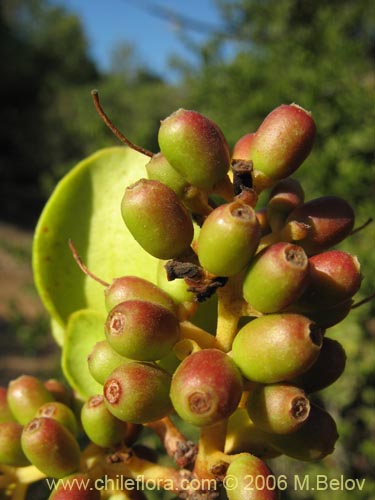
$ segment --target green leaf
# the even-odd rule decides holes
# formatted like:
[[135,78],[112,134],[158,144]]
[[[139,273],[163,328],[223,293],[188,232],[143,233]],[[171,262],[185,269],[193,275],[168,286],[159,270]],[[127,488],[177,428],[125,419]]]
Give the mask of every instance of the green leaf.
[[126,147],[115,147],[101,150],[81,162],[60,181],[47,203],[36,228],[33,247],[33,266],[35,283],[41,299],[52,318],[53,333],[57,342],[62,345],[64,336],[63,331],[70,315],[77,310],[89,308],[104,313],[104,287],[84,274],[75,263],[68,245],[68,240],[72,239],[83,261],[91,271],[105,281],[110,282],[116,277],[135,274],[151,281],[156,282],[157,260],[144,251],[133,238],[127,229],[121,217],[120,204],[125,188],[140,178],[146,176],[144,165],[148,162],[149,158]]
[[88,366],[87,359],[92,350],[95,343],[105,339],[104,330],[105,315],[95,311],[87,309],[75,312],[71,315],[68,322],[66,330],[65,340],[62,352],[62,367],[64,375],[72,388],[76,390],[84,400],[93,395],[102,393],[102,386],[94,380],[89,371]]

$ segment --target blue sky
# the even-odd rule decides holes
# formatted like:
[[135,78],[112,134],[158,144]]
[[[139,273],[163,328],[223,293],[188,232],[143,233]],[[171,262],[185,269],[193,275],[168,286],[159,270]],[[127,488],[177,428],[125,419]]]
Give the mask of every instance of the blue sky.
[[[91,54],[101,69],[108,69],[113,49],[121,42],[127,42],[134,45],[140,61],[154,71],[165,76],[172,81],[176,76],[168,67],[168,60],[171,55],[177,54],[193,62],[193,56],[179,39],[178,32],[178,26],[172,21],[158,16],[169,9],[177,12],[183,16],[194,19],[199,23],[220,27],[221,22],[219,13],[215,5],[215,0],[70,0],[53,0],[53,4],[59,4],[80,16],[91,47]],[[196,42],[202,42],[207,35],[190,29],[188,33]]]

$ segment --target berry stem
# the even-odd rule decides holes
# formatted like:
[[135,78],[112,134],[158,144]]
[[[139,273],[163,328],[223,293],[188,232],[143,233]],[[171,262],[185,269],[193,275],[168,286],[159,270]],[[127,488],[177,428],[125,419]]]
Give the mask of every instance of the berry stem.
[[372,293],[372,294],[366,297],[362,300],[353,304],[351,307],[351,309],[354,309],[359,307],[369,302],[373,299],[375,298],[375,292]]
[[358,227],[352,230],[349,236],[351,236],[361,231],[367,227],[367,226],[373,222],[373,218],[370,217],[365,223]]
[[[221,459],[226,456],[223,452],[225,444],[225,440],[227,428],[227,419],[210,426],[201,428],[198,449],[198,453],[193,471],[198,477],[205,478],[216,478],[218,474],[219,470],[211,471],[212,466],[222,461]],[[226,466],[224,465],[225,470],[223,471],[224,475],[226,471]]]
[[96,110],[98,114],[102,119],[103,121],[111,131],[120,141],[128,146],[132,149],[140,153],[150,157],[154,156],[154,153],[131,142],[127,137],[122,134],[112,122],[106,114],[103,109],[100,103],[99,98],[99,94],[98,90],[94,89],[91,92]]
[[154,431],[158,435],[164,446],[168,455],[175,460],[176,463],[179,467],[186,468],[192,465],[195,460],[197,452],[197,446],[192,442],[187,440],[185,436],[179,431],[169,417],[163,417],[165,418],[146,424],[146,426]]
[[234,191],[232,182],[227,174],[223,179],[214,186],[212,190],[212,193],[220,196],[225,200],[228,202],[232,201],[234,197]]
[[237,274],[235,277],[229,279],[226,285],[217,291],[218,299],[218,308],[216,338],[217,347],[225,352],[229,352],[231,350],[233,340],[237,332],[239,319],[243,308],[243,300],[241,297],[241,283],[242,281]]
[[181,321],[180,324],[180,331],[181,339],[186,339],[193,340],[203,349],[209,348],[213,348],[217,347],[216,342],[216,338],[204,329],[200,328],[192,323],[188,321]]

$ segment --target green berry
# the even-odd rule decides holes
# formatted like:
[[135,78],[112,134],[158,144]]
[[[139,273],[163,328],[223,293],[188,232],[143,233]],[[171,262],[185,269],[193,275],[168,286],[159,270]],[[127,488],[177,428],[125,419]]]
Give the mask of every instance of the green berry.
[[41,405],[48,402],[52,402],[54,399],[52,395],[40,380],[35,377],[27,375],[23,375],[11,381],[8,388],[7,397],[8,403],[11,411],[19,423],[25,424],[34,418],[36,412]]
[[153,364],[144,362],[132,362],[115,369],[107,379],[104,386],[104,394],[105,402],[109,411],[117,418],[124,421],[134,423],[145,423],[165,417],[171,411],[172,407],[169,395],[171,380],[171,376],[165,371],[159,367]]
[[81,416],[82,427],[89,438],[92,442],[101,447],[111,447],[119,443],[125,436],[127,431],[127,427],[126,423],[118,419],[108,411],[102,395],[96,395],[89,398],[82,407]]
[[15,418],[12,413],[9,406],[7,399],[7,388],[5,387],[0,387],[0,423],[6,422],[10,422],[15,421]]
[[290,384],[280,383],[276,384],[265,385],[259,384],[251,390],[247,402],[247,409],[250,417],[256,426],[266,432],[281,434],[288,434],[295,431],[302,426],[308,417],[310,409],[310,403],[303,390]]
[[264,313],[272,313],[279,312],[296,300],[302,294],[306,287],[309,278],[308,259],[302,247],[290,243],[280,242],[267,247],[253,259],[246,273],[243,283],[243,295],[246,301],[258,311]]
[[172,314],[177,314],[177,309],[176,305],[169,295],[158,286],[151,282],[142,278],[135,276],[125,276],[115,279],[109,287],[105,289],[105,303],[108,313],[117,305],[122,302],[139,299],[158,304],[168,309]]
[[301,461],[312,461],[319,460],[332,453],[338,436],[336,425],[334,420],[329,413],[315,405],[311,404],[310,413],[308,418],[302,426],[295,432],[287,435],[275,434],[268,434],[269,443],[282,453]]
[[193,224],[190,216],[177,196],[170,188],[158,181],[142,179],[126,188],[121,207],[122,216],[127,227],[137,242],[149,253],[156,258],[165,259],[171,259],[179,256],[188,250],[192,241],[194,233]]
[[279,181],[272,189],[267,206],[267,219],[273,231],[278,231],[284,226],[286,219],[290,212],[304,202],[304,192],[302,186],[297,180],[291,178],[287,178]]
[[308,370],[316,360],[319,354],[322,343],[322,329],[307,318],[301,315],[284,313],[286,314],[271,314],[254,319],[241,328],[234,340],[232,348],[232,355],[233,359],[245,377],[254,382],[266,383],[272,383],[290,380]]
[[105,332],[107,340],[113,349],[121,355],[131,359],[143,361],[155,361],[167,355],[179,338],[180,333],[178,320],[168,309],[153,303],[141,300],[130,300],[118,304],[108,315],[105,326]]
[[48,499],[49,500],[100,500],[101,497],[99,489],[95,488],[95,481],[86,473],[75,473],[61,479],[52,492]]
[[130,360],[116,352],[106,339],[95,344],[93,349],[88,357],[88,367],[91,375],[100,384],[104,385],[106,379],[114,369],[132,360]]
[[29,465],[29,461],[26,457],[21,446],[21,437],[23,428],[21,424],[12,421],[0,423],[0,464],[17,467],[21,467]]
[[183,199],[187,189],[190,185],[182,175],[172,167],[163,154],[159,153],[153,156],[149,162],[145,166],[147,173],[149,179],[158,181],[164,184],[174,191],[179,198]]
[[218,207],[207,217],[200,231],[197,245],[200,264],[211,273],[220,276],[231,276],[238,273],[248,264],[255,253],[259,243],[260,237],[260,229],[256,215],[254,210],[248,205],[235,201]]
[[287,177],[293,173],[303,162],[309,154],[312,148],[314,142],[316,130],[315,123],[310,113],[294,103],[290,105],[282,105],[274,109],[264,120],[258,129],[254,137],[251,141],[249,148],[248,159],[252,161],[254,169],[259,171],[268,177],[275,180]]
[[158,138],[161,151],[173,167],[191,184],[203,189],[209,190],[226,176],[230,163],[230,154],[228,145],[223,134],[217,125],[206,117],[195,111],[180,109],[162,121],[159,131]]
[[173,375],[171,389],[171,400],[176,411],[183,420],[197,426],[204,426],[211,425],[222,420],[232,414],[237,407],[242,394],[242,378],[239,371],[230,357],[222,351],[215,349],[205,349],[191,354],[184,359]]
[[70,431],[65,428],[61,423],[54,419],[41,417],[31,420],[23,429],[21,440],[22,447],[25,454],[29,461],[45,474],[57,478],[61,478],[78,470],[80,461],[80,450],[77,442]]
[[247,454],[235,458],[230,464],[227,470],[226,479],[224,482],[226,489],[228,500],[278,500],[277,479],[263,460],[251,454]]
[[51,418],[59,422],[71,432],[74,436],[78,436],[78,424],[75,416],[73,412],[69,407],[62,403],[54,401],[55,402],[46,403],[39,407],[35,415],[35,418],[43,417],[47,418]]

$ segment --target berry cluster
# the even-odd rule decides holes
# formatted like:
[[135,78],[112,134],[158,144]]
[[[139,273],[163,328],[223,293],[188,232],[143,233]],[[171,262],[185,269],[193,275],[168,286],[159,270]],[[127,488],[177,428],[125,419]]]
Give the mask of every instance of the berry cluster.
[[[121,276],[105,286],[106,319],[103,340],[94,345],[88,360],[89,372],[104,389],[84,402],[79,416],[83,432],[92,444],[81,454],[76,438],[78,425],[69,405],[54,401],[53,388],[26,376],[12,382],[0,410],[0,463],[19,468],[31,463],[45,475],[61,478],[74,473],[96,478],[105,472],[134,477],[140,472],[148,477],[174,480],[174,491],[185,498],[213,498],[224,489],[229,500],[277,499],[277,482],[263,459],[286,455],[302,461],[321,459],[332,452],[338,436],[333,417],[309,400],[309,395],[334,383],[344,371],[346,357],[342,345],[325,335],[325,330],[341,321],[349,313],[362,280],[357,257],[333,248],[353,232],[354,212],[346,200],[328,195],[305,202],[302,184],[290,177],[309,155],[315,138],[315,124],[310,113],[294,104],[279,106],[268,115],[255,133],[247,134],[236,143],[232,153],[220,128],[200,113],[181,109],[162,121],[158,136],[161,153],[146,153],[151,157],[146,166],[148,177],[126,187],[120,208],[125,225],[142,248],[160,261],[156,284],[136,276]],[[143,426],[155,431],[179,468],[163,467],[136,450],[136,441]],[[203,301],[215,303],[217,297],[217,328],[213,334],[193,324]],[[180,420],[200,429],[199,444],[187,440],[177,427]],[[182,478],[191,480],[213,479],[215,488],[182,488]],[[258,196],[264,190],[268,199],[265,207],[258,208]],[[82,263],[72,243],[75,258],[85,273],[92,275]],[[258,477],[256,487],[247,489],[249,476]],[[92,488],[91,495],[76,498],[97,498],[99,493]],[[235,487],[226,480],[235,478]]]

